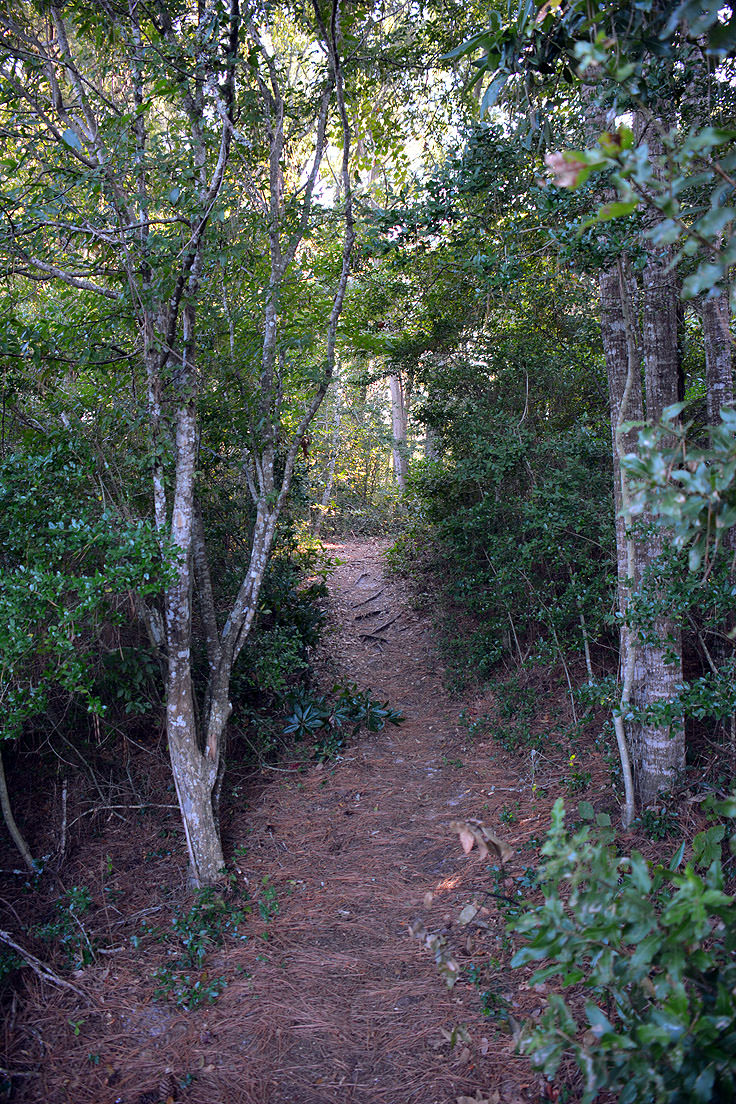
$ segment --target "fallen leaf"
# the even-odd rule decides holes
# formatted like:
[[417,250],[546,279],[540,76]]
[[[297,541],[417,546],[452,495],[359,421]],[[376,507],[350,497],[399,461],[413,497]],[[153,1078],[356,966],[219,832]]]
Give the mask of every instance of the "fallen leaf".
[[478,831],[475,834],[481,861],[485,861],[489,852],[484,838]]
[[479,910],[479,906],[474,902],[470,902],[464,906],[458,917],[458,923],[461,925],[466,925],[472,921],[476,916]]
[[480,821],[473,820],[469,821],[450,821],[450,829],[458,833],[463,851],[467,855],[477,844],[481,860],[485,860],[489,852],[488,843],[494,848],[502,863],[511,859],[515,853],[513,847],[497,836]]

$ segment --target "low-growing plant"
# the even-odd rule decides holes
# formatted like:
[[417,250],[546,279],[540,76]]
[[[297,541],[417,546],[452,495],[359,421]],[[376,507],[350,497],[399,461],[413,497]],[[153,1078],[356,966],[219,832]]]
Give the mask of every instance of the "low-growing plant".
[[355,737],[362,727],[374,733],[382,731],[387,723],[398,725],[405,719],[402,713],[371,697],[370,691],[360,691],[356,684],[350,683],[333,687],[331,698],[327,695],[314,696],[303,690],[295,693],[291,700],[291,711],[284,728],[284,734],[293,736],[297,740],[312,740],[312,756],[321,762],[338,756],[347,739]]
[[[498,987],[496,970],[481,969],[474,964],[467,968],[468,979],[478,989],[483,1017],[493,1021],[495,1025],[508,1030],[511,1022],[511,1002],[505,994]],[[501,965],[497,960],[493,960],[496,969]]]
[[258,903],[259,914],[262,920],[268,925],[279,913],[279,906],[276,889],[271,883],[267,875],[262,878],[262,887]]
[[486,868],[493,888],[491,894],[495,899],[495,905],[509,922],[518,915],[525,905],[526,891],[535,884],[536,871],[534,867],[525,867],[520,875],[512,879],[514,885],[508,886],[509,877],[502,866],[495,864]]
[[[155,999],[173,999],[177,1006],[190,1010],[207,1003],[213,1003],[226,987],[228,981],[222,976],[211,977],[206,968],[206,959],[213,948],[221,946],[226,937],[244,941],[249,937],[241,928],[252,910],[246,899],[228,899],[211,886],[197,890],[194,903],[187,909],[180,908],[175,911],[169,931],[145,926],[143,934],[153,935],[158,941],[168,944],[172,961],[154,971],[153,978],[157,985],[154,994]],[[141,938],[134,936],[133,945],[138,946]]]
[[[541,1019],[522,1028],[519,1046],[552,1079],[564,1056],[573,1056],[584,1078],[583,1104],[591,1104],[603,1090],[618,1094],[619,1104],[718,1104],[736,1098],[736,1003],[736,899],[724,891],[720,832],[709,829],[695,838],[692,862],[683,867],[684,842],[668,866],[650,864],[637,851],[628,856],[617,854],[608,814],[595,815],[591,804],[582,801],[579,813],[586,823],[571,835],[566,829],[564,804],[560,798],[553,808],[551,829],[541,851],[545,860],[538,871],[545,903],[528,906],[510,928],[528,939],[512,960],[513,967],[539,963],[532,985],[556,976],[563,987],[581,986],[588,996],[583,1019],[560,994],[551,994]],[[736,817],[736,796],[718,807],[721,816]]]
[[8,978],[12,976],[23,964],[23,960],[14,951],[7,949],[0,949],[0,986]]
[[518,675],[514,675],[505,681],[496,683],[494,689],[496,704],[499,716],[503,719],[526,720],[533,718],[536,707],[536,693],[532,687],[523,684]]
[[487,713],[476,715],[469,710],[463,709],[459,715],[458,721],[460,726],[466,729],[468,738],[472,740],[475,736],[487,734],[491,728],[492,720],[491,716]]
[[569,759],[570,772],[566,776],[564,780],[565,786],[569,793],[573,794],[587,790],[591,786],[592,776],[590,771],[582,771],[576,761],[577,757],[573,752]]
[[669,810],[665,808],[651,808],[643,811],[640,820],[642,832],[651,840],[662,840],[677,835],[680,829],[676,816]]
[[514,752],[524,748],[535,749],[541,748],[548,740],[547,734],[543,732],[533,733],[529,723],[526,719],[515,723],[497,728],[494,732],[494,738],[507,752]]
[[96,944],[85,928],[81,919],[90,909],[92,902],[90,891],[86,886],[73,886],[65,895],[54,903],[54,915],[50,920],[33,928],[32,934],[43,941],[54,945],[64,953],[68,967],[76,969],[96,961]]

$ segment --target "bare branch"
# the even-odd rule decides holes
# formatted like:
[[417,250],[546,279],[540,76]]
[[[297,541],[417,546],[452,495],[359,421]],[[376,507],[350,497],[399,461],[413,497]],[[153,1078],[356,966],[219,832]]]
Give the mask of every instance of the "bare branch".
[[76,986],[62,978],[52,970],[53,969],[15,941],[8,932],[0,930],[0,940],[21,956],[37,975],[40,979],[71,991],[88,1003],[92,1003],[89,996]]
[[25,262],[42,272],[49,278],[56,278],[71,286],[97,294],[116,301],[121,298],[120,293],[114,290],[95,283],[86,278],[71,274],[62,269],[23,252],[22,256]]

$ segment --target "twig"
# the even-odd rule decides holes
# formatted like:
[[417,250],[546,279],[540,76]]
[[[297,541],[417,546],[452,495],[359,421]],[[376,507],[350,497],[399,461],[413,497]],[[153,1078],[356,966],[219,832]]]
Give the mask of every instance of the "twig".
[[68,784],[65,777],[62,785],[61,806],[62,814],[58,854],[59,864],[63,863],[66,848],[67,838],[67,796]]
[[389,620],[383,623],[382,625],[375,627],[374,631],[376,635],[377,634],[384,630],[396,621],[402,616],[403,611],[399,611],[396,615]]
[[352,604],[351,608],[356,609],[371,602],[371,601],[376,600],[383,594],[386,588],[384,587],[375,594],[357,603]]
[[63,979],[44,963],[29,951],[17,943],[7,932],[0,930],[0,940],[19,954],[37,975],[40,979],[72,991],[78,996],[89,1003],[93,1003],[88,995],[71,983]]
[[70,828],[85,816],[103,811],[107,812],[121,809],[144,810],[156,808],[167,809],[178,809],[179,805],[173,804],[149,803],[126,805],[112,805],[105,803],[102,807],[96,806],[81,813],[69,826]]
[[15,821],[10,804],[2,755],[0,750],[0,805],[5,823],[14,842],[29,870],[35,874],[38,868],[24,839]]

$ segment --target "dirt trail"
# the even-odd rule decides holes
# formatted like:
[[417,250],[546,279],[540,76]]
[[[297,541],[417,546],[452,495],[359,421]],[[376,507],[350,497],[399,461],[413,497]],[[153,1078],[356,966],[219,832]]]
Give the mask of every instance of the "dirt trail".
[[[412,610],[403,583],[383,574],[382,543],[362,541],[336,546],[332,551],[344,561],[330,581],[333,631],[327,649],[340,673],[404,711],[406,723],[376,736],[363,735],[335,766],[268,786],[252,818],[257,870],[292,891],[275,923],[265,965],[253,978],[253,990],[267,1010],[267,1023],[252,1002],[245,1004],[258,1058],[258,1081],[242,1099],[265,1104],[452,1104],[462,1095],[510,1103],[530,1098],[519,1089],[537,1082],[503,1036],[493,1032],[481,1015],[478,992],[465,982],[448,992],[428,951],[408,934],[407,922],[419,916],[431,930],[451,927],[472,886],[485,883],[477,856],[465,858],[447,824],[455,818],[492,815],[519,787],[518,776],[488,764],[489,745],[461,751],[463,736],[456,727],[461,703],[449,701],[444,690],[430,615]],[[464,1024],[469,1040],[451,1047],[446,1036]]]
[[[469,952],[471,935],[456,926],[457,914],[476,889],[489,888],[489,876],[476,851],[465,857],[448,825],[453,819],[480,818],[518,844],[545,829],[549,803],[524,801],[531,792],[525,763],[503,753],[486,737],[469,743],[457,724],[463,704],[444,693],[430,614],[413,610],[403,583],[383,573],[381,541],[348,542],[331,550],[343,561],[331,578],[331,628],[325,647],[325,676],[352,680],[406,713],[403,726],[360,736],[335,763],[301,769],[284,762],[229,816],[224,828],[226,851],[260,909],[248,923],[248,942],[228,942],[207,959],[208,977],[225,976],[228,986],[214,1005],[186,1013],[153,1000],[152,960],[125,950],[86,969],[77,982],[98,997],[94,1009],[75,1008],[73,994],[43,986],[44,1015],[16,1027],[14,1064],[29,1070],[16,1085],[16,1099],[54,1104],[316,1104],[454,1104],[463,1095],[490,1104],[537,1102],[539,1080],[514,1053],[509,1039],[482,1016],[478,991],[466,977],[448,991],[428,950],[408,933],[408,923],[419,917],[430,931],[444,931],[455,953]],[[476,962],[502,955],[503,919],[492,912],[472,951]],[[517,991],[508,994],[517,1015],[539,998]],[[498,821],[503,806],[515,806],[513,828]],[[512,866],[534,861],[519,852]]]

